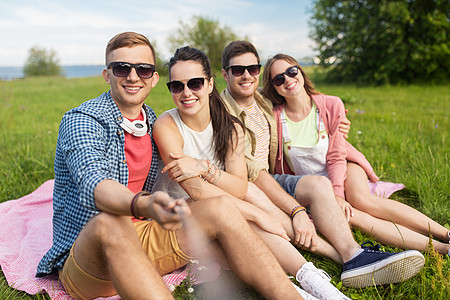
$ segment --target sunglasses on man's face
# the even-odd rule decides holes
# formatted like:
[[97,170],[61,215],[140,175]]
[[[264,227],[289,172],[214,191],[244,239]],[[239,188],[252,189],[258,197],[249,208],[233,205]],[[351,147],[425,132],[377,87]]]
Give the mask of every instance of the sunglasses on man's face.
[[107,69],[112,68],[112,71],[115,76],[120,77],[127,77],[130,73],[132,69],[133,67],[139,77],[144,79],[148,79],[152,77],[155,71],[155,65],[151,64],[143,63],[134,64],[126,62],[112,62],[108,64]]
[[[193,92],[197,92],[201,90],[203,88],[206,78],[202,77],[197,77],[199,78],[193,78],[187,81],[186,86]],[[179,81],[172,81],[167,83],[167,86],[169,90],[172,94],[177,94],[181,93],[185,89],[185,85],[183,82]]]
[[260,74],[260,70],[261,66],[260,64],[256,64],[254,65],[243,66],[241,65],[235,65],[226,67],[225,69],[227,72],[230,68],[233,76],[242,76],[245,72],[246,69],[251,76],[255,76]]
[[271,80],[272,82],[275,86],[279,86],[283,84],[285,81],[285,76],[283,75],[287,75],[287,76],[292,78],[296,76],[298,74],[299,70],[298,66],[295,65],[290,67],[284,72],[277,75]]

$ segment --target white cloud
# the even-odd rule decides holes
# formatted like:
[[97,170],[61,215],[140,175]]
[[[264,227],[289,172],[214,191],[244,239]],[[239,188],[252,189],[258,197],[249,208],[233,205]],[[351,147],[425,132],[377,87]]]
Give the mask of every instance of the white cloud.
[[200,15],[219,20],[220,24],[228,26],[240,36],[248,36],[260,51],[262,57],[279,52],[290,52],[298,58],[312,52],[303,20],[301,16],[305,3],[312,0],[298,1],[285,1],[283,6],[272,1],[234,0],[204,1],[205,0],[167,1],[163,2],[152,0],[145,1],[131,0],[124,1],[108,0],[81,0],[77,1],[61,0],[34,1],[26,0],[9,1],[0,2],[0,66],[19,66],[24,63],[29,48],[35,45],[55,50],[58,54],[61,64],[102,64],[105,46],[109,39],[117,33],[130,30],[142,33],[157,43],[157,48],[164,59],[171,55],[167,43],[167,37],[174,34],[179,25],[179,21],[188,22],[193,15]]
[[263,61],[271,56],[281,52],[291,55],[297,58],[301,58],[305,56],[313,56],[312,42],[308,37],[308,32],[307,28],[300,28],[288,31],[274,31],[269,24],[261,23],[254,23],[247,27],[248,31],[253,33],[249,37],[252,42],[254,43],[257,48],[261,58]]

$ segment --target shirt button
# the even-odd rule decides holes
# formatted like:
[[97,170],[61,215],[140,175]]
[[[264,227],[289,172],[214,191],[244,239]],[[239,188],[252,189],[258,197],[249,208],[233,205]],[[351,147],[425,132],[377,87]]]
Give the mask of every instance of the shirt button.
[[117,119],[118,121],[122,121],[122,117],[119,116]]
[[122,162],[124,165],[126,163],[126,159],[125,158]]
[[117,132],[118,135],[121,135],[122,133],[121,129],[120,131],[119,129]]

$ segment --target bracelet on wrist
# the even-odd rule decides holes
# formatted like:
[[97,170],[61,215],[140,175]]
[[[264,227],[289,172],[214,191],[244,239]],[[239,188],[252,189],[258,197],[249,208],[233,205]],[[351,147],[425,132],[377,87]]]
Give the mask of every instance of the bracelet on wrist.
[[301,205],[296,205],[298,206],[295,206],[292,210],[290,214],[290,216],[292,216],[295,210],[302,207]]
[[299,206],[294,207],[292,211],[291,212],[290,217],[291,215],[291,219],[293,219],[296,214],[303,211],[306,211],[306,208],[302,206],[298,205]]
[[215,182],[209,182],[212,184],[216,184],[219,180],[221,178],[222,170],[220,168],[216,168],[219,170],[219,174],[218,177],[213,181]]
[[214,169],[212,170],[211,171],[207,176],[203,178],[204,181],[208,181],[209,183],[209,180],[213,175],[216,171],[217,170],[217,166],[214,165],[214,164],[210,164],[212,165]]
[[136,211],[136,206],[138,199],[142,196],[148,196],[151,194],[145,191],[142,191],[135,194],[131,202],[130,208],[132,216],[136,219],[141,220],[147,220],[147,218],[137,216]]
[[197,175],[202,179],[205,180],[205,178],[209,176],[211,174],[213,166],[210,162],[208,158],[206,161],[205,159],[206,165],[206,169],[202,167],[203,170],[205,170],[206,175],[201,174]]
[[202,178],[203,178],[209,175],[212,171],[212,167],[213,167],[209,159],[208,159],[206,160],[205,160],[207,165],[206,168],[206,175],[202,176]]
[[291,216],[292,220],[295,216],[296,215],[301,212],[306,211],[306,208],[301,208],[303,209],[300,209],[294,212],[295,213]]

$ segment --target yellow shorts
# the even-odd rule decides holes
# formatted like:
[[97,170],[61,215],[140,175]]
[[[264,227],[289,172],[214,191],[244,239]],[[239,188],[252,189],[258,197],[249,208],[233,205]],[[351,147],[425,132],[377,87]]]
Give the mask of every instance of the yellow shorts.
[[[148,255],[159,274],[164,275],[185,265],[192,258],[183,253],[179,247],[174,231],[169,231],[164,229],[155,221],[136,221],[134,225],[142,245],[143,249]],[[77,263],[73,254],[73,245],[69,255],[64,265],[63,270],[59,271],[59,277],[67,293],[72,297],[78,299],[91,299],[99,297],[106,297],[118,294],[110,281],[100,279],[93,276],[84,271]]]
[[164,229],[155,221],[136,221],[134,224],[142,246],[160,275],[165,275],[187,264],[193,258],[183,253],[178,244],[175,233],[174,231],[169,231]]

